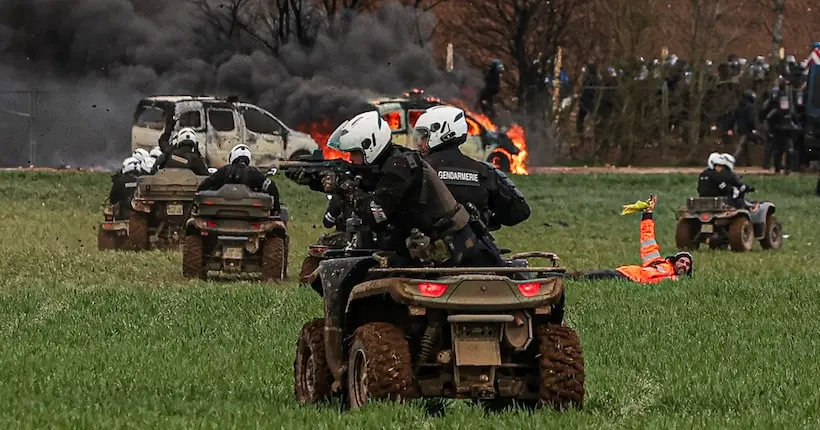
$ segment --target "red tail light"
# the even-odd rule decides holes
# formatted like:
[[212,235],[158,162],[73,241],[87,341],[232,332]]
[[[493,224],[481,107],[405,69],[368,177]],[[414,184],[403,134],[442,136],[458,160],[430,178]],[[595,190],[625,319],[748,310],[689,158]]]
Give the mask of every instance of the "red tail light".
[[418,283],[418,289],[422,296],[436,298],[440,297],[444,294],[447,289],[447,285],[438,283]]
[[112,226],[112,224],[110,223],[105,223],[104,226],[105,229],[110,229]]
[[711,215],[709,214],[705,214],[705,213],[700,215],[701,220],[706,221],[708,221],[711,217]]
[[259,229],[261,228],[261,224],[251,224],[251,228],[254,229]]
[[252,205],[252,206],[257,207],[262,207],[263,205],[261,203],[257,202],[253,202]]
[[201,203],[207,205],[212,205],[213,203],[213,201],[206,200]]
[[214,221],[206,221],[206,223],[207,227],[211,228],[215,228],[217,225],[218,224]]
[[530,282],[526,283],[521,283],[517,285],[520,292],[524,297],[532,297],[538,294],[540,290],[542,284],[534,282]]

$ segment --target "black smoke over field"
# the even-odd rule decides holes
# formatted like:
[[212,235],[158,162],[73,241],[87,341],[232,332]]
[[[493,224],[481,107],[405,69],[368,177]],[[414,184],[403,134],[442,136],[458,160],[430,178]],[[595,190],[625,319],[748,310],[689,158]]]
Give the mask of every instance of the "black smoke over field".
[[[329,26],[323,9],[308,0],[302,0],[306,16],[302,21],[312,33],[301,40],[296,35],[277,41],[270,28],[276,19],[258,19],[262,11],[249,0],[180,0],[172,2],[141,0],[0,0],[0,147],[4,148],[0,163],[28,165],[29,145],[26,122],[18,113],[27,111],[32,95],[7,91],[32,89],[43,90],[37,94],[37,116],[35,120],[36,163],[42,165],[116,165],[129,151],[130,125],[136,102],[143,96],[154,94],[192,94],[233,95],[262,106],[291,126],[329,118],[336,122],[368,108],[364,102],[372,95],[394,95],[418,86],[441,97],[458,96],[459,84],[481,78],[472,72],[455,77],[438,69],[429,45],[418,43],[419,35],[432,32],[435,16],[395,3],[385,3],[375,13],[338,16],[332,21],[338,24],[347,18],[347,27]],[[222,31],[230,24],[228,8],[241,3],[249,30]],[[455,69],[468,70],[461,63]]]

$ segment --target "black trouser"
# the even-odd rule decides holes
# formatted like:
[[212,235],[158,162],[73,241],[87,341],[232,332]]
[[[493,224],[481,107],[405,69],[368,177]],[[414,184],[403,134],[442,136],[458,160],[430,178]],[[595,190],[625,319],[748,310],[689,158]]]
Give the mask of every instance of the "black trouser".
[[610,269],[605,269],[603,270],[595,270],[584,273],[581,277],[582,279],[593,280],[617,279],[626,280],[630,279],[624,275],[616,270]]
[[[785,171],[787,173],[793,170],[794,154],[793,142],[789,133],[775,133],[770,136],[772,143],[772,151],[775,173],[779,173],[782,167]],[[785,154],[785,166],[782,165],[784,152]]]
[[[736,165],[751,165],[751,158],[749,152],[749,144],[750,140],[748,135],[745,134],[740,136],[739,135],[734,156],[736,160]],[[745,156],[745,163],[741,163],[741,156]]]

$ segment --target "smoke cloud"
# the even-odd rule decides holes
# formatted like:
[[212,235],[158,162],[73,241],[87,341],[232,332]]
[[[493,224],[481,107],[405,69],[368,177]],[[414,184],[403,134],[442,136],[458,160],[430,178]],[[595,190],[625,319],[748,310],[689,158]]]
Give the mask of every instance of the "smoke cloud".
[[[188,94],[237,95],[270,111],[291,127],[327,118],[338,123],[345,118],[369,109],[365,102],[374,95],[394,95],[418,86],[439,97],[457,97],[464,82],[479,87],[481,75],[457,59],[458,77],[438,69],[430,46],[417,44],[418,36],[432,31],[436,16],[391,1],[372,13],[338,16],[336,21],[349,18],[348,30],[340,36],[326,24],[316,29],[311,48],[306,48],[294,37],[279,46],[277,54],[253,37],[221,37],[196,4],[218,8],[238,0],[181,0],[177,2],[138,0],[0,0],[0,120],[1,164],[20,165],[30,164],[27,119],[19,114],[28,112],[33,98],[30,93],[9,93],[15,90],[37,90],[33,161],[39,165],[116,166],[130,151],[130,126],[136,102],[143,96],[157,94]],[[314,26],[322,18],[317,8],[306,22]]]

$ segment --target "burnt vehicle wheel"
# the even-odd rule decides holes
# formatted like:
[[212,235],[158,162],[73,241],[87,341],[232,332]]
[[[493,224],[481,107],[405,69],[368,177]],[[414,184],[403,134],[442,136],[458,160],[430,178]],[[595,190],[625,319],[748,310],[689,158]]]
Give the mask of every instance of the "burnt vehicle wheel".
[[511,173],[511,165],[510,160],[506,154],[497,151],[490,154],[487,161],[495,166],[500,170],[505,173]]
[[782,227],[779,221],[772,215],[768,215],[766,219],[765,232],[765,236],[759,241],[763,249],[778,249],[782,247],[783,238],[782,231]]
[[740,216],[736,218],[731,222],[728,233],[729,243],[731,250],[737,252],[743,252],[752,250],[755,241],[753,225],[748,218]]
[[204,262],[203,241],[201,236],[197,234],[190,234],[185,236],[183,247],[183,277],[190,279],[206,279],[206,272]]
[[262,252],[262,276],[263,280],[271,280],[278,281],[284,279],[285,261],[285,254],[286,250],[284,237],[272,236],[264,240]]
[[148,248],[149,237],[148,230],[148,215],[142,212],[132,211],[129,218],[129,230],[128,239],[129,247],[133,250],[147,250]]
[[308,254],[303,261],[300,272],[300,282],[305,284],[308,280],[310,275],[318,268],[321,258],[309,255]]
[[680,219],[677,223],[675,237],[676,246],[678,250],[689,251],[693,251],[699,249],[699,243],[695,241],[700,225],[698,221],[690,219]]
[[364,407],[371,398],[396,400],[414,398],[418,396],[413,376],[411,357],[408,343],[401,329],[388,323],[376,322],[366,324],[356,329],[350,350],[347,377],[347,394],[350,407],[354,409]]
[[330,397],[333,378],[326,360],[324,342],[324,319],[318,318],[305,324],[300,332],[294,364],[294,378],[295,382],[294,391],[298,402],[302,405],[315,403]]
[[583,355],[580,340],[576,332],[570,328],[559,324],[544,324],[537,328],[536,336],[539,350],[539,366],[540,370],[539,379],[539,395],[541,403],[560,410],[569,407],[582,408],[585,391],[585,379]]
[[98,228],[98,250],[109,250],[116,249],[116,238],[115,234],[109,232],[102,228]]

